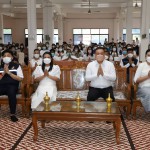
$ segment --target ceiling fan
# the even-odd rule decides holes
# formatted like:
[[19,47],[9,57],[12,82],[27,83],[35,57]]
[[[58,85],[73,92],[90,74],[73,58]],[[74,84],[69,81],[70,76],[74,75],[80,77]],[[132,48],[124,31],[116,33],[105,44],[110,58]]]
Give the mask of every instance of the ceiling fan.
[[89,7],[88,14],[91,14],[91,7],[90,9],[91,5],[90,0],[89,1]]

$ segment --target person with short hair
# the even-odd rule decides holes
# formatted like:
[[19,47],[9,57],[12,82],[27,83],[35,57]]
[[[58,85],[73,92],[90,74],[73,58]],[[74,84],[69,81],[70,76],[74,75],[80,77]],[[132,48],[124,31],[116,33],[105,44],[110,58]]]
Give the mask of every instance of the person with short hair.
[[87,101],[94,101],[101,97],[105,100],[107,99],[110,92],[110,97],[115,101],[112,84],[116,79],[116,73],[115,68],[113,64],[114,63],[108,62],[110,61],[105,60],[105,49],[102,47],[98,47],[95,51],[95,61],[89,63],[86,70],[86,74],[85,79],[86,77],[86,81],[90,81],[90,85],[88,94],[87,99]]
[[30,60],[29,64],[33,72],[35,69],[38,65],[42,65],[42,58],[40,56],[40,50],[39,49],[35,49],[33,54],[33,58]]
[[138,66],[138,59],[135,58],[133,54],[133,48],[128,48],[127,51],[127,56],[121,60],[120,65],[121,67],[126,68],[127,68],[127,82],[129,82],[129,68]]
[[2,54],[2,59],[3,61],[0,67],[0,95],[6,95],[8,96],[10,111],[10,115],[11,121],[15,122],[18,121],[18,120],[15,114],[16,112],[16,105],[17,101],[16,96],[18,91],[19,83],[23,78],[23,73],[20,65],[16,63],[12,62],[13,56],[13,52],[9,50],[4,50]]
[[148,49],[145,53],[146,62],[144,62],[140,63],[137,69],[135,74],[134,81],[134,82],[139,84],[138,85],[137,97],[139,97],[144,108],[146,112],[150,112],[150,91],[149,93],[150,89],[150,49]]

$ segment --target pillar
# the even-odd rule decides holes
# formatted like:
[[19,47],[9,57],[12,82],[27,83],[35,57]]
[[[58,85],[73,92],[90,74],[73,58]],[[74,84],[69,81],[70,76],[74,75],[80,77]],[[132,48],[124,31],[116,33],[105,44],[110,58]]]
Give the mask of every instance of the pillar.
[[3,34],[3,14],[0,14],[0,43],[4,43]]
[[61,46],[63,43],[63,17],[60,13],[58,16],[58,23],[57,21],[58,25],[58,41]]
[[36,31],[37,27],[36,20],[36,0],[27,0],[27,13],[28,29],[28,51],[29,59],[31,59],[32,58],[34,49],[37,47],[37,35]]
[[50,47],[51,46],[53,42],[54,30],[54,21],[53,17],[54,19],[53,9],[52,2],[48,1],[45,0],[43,3],[43,22],[44,36],[44,40],[43,40],[45,44],[45,42],[49,42]]
[[114,35],[113,39],[114,37],[114,42],[118,42],[116,41],[119,40],[119,19],[117,18],[115,19],[114,20]]
[[132,16],[133,4],[133,0],[128,0],[127,5],[126,20],[126,42],[128,43],[132,43]]
[[143,0],[142,5],[141,21],[141,37],[140,52],[140,61],[145,61],[145,51],[148,49],[149,39],[150,41],[149,37],[150,21],[150,15],[149,17],[150,11],[150,0]]

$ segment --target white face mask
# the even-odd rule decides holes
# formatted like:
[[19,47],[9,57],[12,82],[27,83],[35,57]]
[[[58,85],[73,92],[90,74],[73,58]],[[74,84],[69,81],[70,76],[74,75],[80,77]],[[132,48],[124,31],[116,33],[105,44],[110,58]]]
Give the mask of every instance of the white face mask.
[[39,50],[41,50],[41,47],[38,47]]
[[62,48],[59,48],[59,51],[62,51]]
[[4,63],[7,64],[11,62],[11,57],[4,57],[3,60]]
[[108,58],[107,54],[106,56],[105,54],[105,60],[109,59]]
[[38,54],[34,54],[35,59],[36,58],[39,58],[40,55]]
[[129,58],[132,58],[133,56],[132,52],[131,54],[130,52],[128,55]]
[[147,56],[146,59],[149,64],[150,62],[150,57]]
[[50,58],[44,58],[43,60],[45,64],[50,64],[51,60]]
[[114,53],[116,50],[116,48],[113,48]]

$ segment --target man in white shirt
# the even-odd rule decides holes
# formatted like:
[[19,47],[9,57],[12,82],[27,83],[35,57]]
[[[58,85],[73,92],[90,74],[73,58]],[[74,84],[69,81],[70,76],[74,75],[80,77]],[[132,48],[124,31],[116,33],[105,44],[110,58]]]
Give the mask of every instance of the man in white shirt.
[[95,51],[95,61],[92,62],[88,64],[86,71],[86,81],[90,81],[90,85],[88,94],[87,99],[87,101],[92,101],[96,100],[100,97],[102,97],[105,101],[107,97],[108,98],[109,93],[110,93],[110,97],[114,100],[113,101],[115,100],[113,92],[112,84],[116,79],[116,73],[115,68],[113,64],[114,63],[108,62],[110,61],[105,60],[105,49],[102,47],[97,47]]

